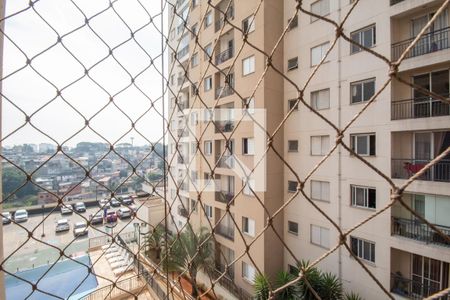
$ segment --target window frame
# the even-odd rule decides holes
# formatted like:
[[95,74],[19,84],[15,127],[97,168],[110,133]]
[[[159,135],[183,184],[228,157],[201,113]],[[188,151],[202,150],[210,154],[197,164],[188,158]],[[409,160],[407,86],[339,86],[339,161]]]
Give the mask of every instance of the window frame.
[[[370,99],[376,92],[376,77],[371,77],[373,78],[362,79],[364,80],[355,81],[350,83],[350,104],[352,105],[361,104],[366,102],[370,100]],[[369,98],[365,100],[364,97],[364,89],[365,91],[364,84],[366,83],[370,83],[368,82],[373,82],[374,88],[373,87],[374,93]],[[361,85],[361,100],[359,101],[354,102],[353,99],[353,95],[352,91],[354,86],[358,86],[356,85]]]
[[[367,48],[372,48],[376,46],[376,23],[373,23],[350,33],[350,39]],[[367,31],[367,30],[371,30],[371,39],[372,45],[368,46],[364,44],[363,33]],[[360,47],[354,44],[350,43],[350,55],[355,54],[363,51],[364,50]],[[357,41],[353,39],[353,35],[356,35],[354,34],[358,34],[358,39]]]
[[[360,259],[370,264],[375,264],[376,260],[376,243],[372,241],[360,238],[354,236],[350,236],[350,248],[353,254]],[[369,255],[369,259],[368,260],[365,256],[365,244],[369,244],[369,252],[368,257]],[[356,241],[356,253],[355,251],[353,242]],[[361,241],[361,246],[360,244]]]
[[[253,137],[243,137],[242,140],[242,155],[244,155],[251,156],[255,154],[254,139]],[[249,140],[251,140],[253,144],[252,151],[249,151]],[[246,150],[248,151],[245,151]]]
[[[211,10],[209,11],[205,14],[204,29],[205,27],[205,29],[209,27],[214,23],[213,21],[212,10]],[[210,22],[207,21],[210,20]]]
[[[242,233],[250,237],[254,237],[256,233],[256,224],[255,220],[248,217],[243,216],[242,219]],[[253,233],[251,232],[250,231],[251,226],[250,225],[251,222],[253,222]]]
[[[298,222],[296,222],[288,220],[287,223],[288,223],[287,225],[288,233],[292,234],[296,236],[300,235],[299,234],[299,226]],[[292,231],[290,225],[296,225],[296,231]]]
[[[287,64],[287,71],[291,71],[292,70],[298,69],[298,57],[299,56],[288,59]],[[294,62],[295,64],[291,66],[290,65],[291,62]]]
[[205,214],[205,215],[208,219],[212,219],[213,217],[213,207],[207,204],[204,204]]
[[[326,88],[324,89],[316,90],[311,92],[310,95],[310,104],[312,108],[318,111],[322,110],[326,110],[330,109],[330,88]],[[317,99],[319,99],[319,96],[321,92],[326,92],[324,91],[328,91],[328,105],[327,107],[319,108],[317,105],[317,101],[318,103]],[[314,97],[315,94],[318,97]],[[313,97],[316,98],[314,99],[313,99]]]
[[[310,225],[310,243],[313,245],[326,249],[330,249],[330,239],[329,241],[330,235],[330,229],[322,226],[311,224]],[[319,243],[314,242],[313,239],[313,227],[315,227],[319,229],[319,239],[320,239]],[[322,239],[322,231],[328,231],[328,239],[327,244],[329,245],[324,245]]]
[[199,65],[199,59],[198,52],[194,52],[196,53],[192,54],[191,61],[191,68],[194,68]]
[[[311,136],[310,139],[310,155],[313,156],[325,156],[329,152],[330,146],[330,136],[328,135],[319,135],[315,136]],[[319,154],[313,153],[313,139],[315,138],[320,138],[320,152]],[[325,152],[322,146],[324,142],[323,141],[324,138],[328,138],[328,148]]]
[[[293,193],[297,192],[298,183],[297,181],[289,180],[287,182],[287,192],[289,193]],[[295,184],[295,190],[289,188]]]
[[[298,140],[288,140],[288,152],[293,153],[298,153],[299,151],[299,145]],[[292,143],[296,144],[295,150],[291,148]]]
[[[293,107],[294,108],[293,111],[298,111],[299,102],[298,104],[297,101],[299,99],[289,99],[288,102],[288,111],[291,111]],[[294,104],[295,102],[295,106]]]
[[[350,204],[352,207],[372,210],[376,210],[377,207],[376,202],[377,202],[376,189],[375,187],[365,186],[350,184]],[[363,190],[363,200],[364,204],[359,206],[357,197],[357,189],[359,189]],[[374,207],[370,206],[371,201],[370,196],[371,198],[371,191],[373,191],[374,199],[373,198]]]
[[[251,55],[247,57],[242,59],[242,75],[243,77],[248,76],[254,73],[255,73],[256,69],[256,60],[255,55]],[[249,65],[249,72],[247,73],[245,73],[245,63],[246,61],[250,61],[251,58],[253,62],[253,66],[252,69],[250,63]]]
[[[358,133],[356,134],[350,134],[350,148],[356,153],[360,156],[366,157],[375,156],[376,156],[376,133]],[[359,153],[358,150],[358,138],[362,138],[360,137],[364,137],[368,139],[366,141],[367,153]]]
[[[255,278],[256,273],[256,269],[250,264],[246,263],[247,262],[242,261],[242,274],[241,274],[243,279],[248,282],[252,284],[253,284],[254,278],[251,278],[245,276],[244,271],[246,268],[250,268],[253,269],[253,275]],[[244,267],[245,265],[246,267]]]
[[[318,0],[310,4],[310,11],[313,12],[313,5],[318,4],[320,2],[328,1],[328,11],[325,13],[314,13],[323,17],[329,15],[331,11],[330,6],[330,1],[328,0]],[[313,23],[320,19],[313,16],[311,16],[310,23]]]
[[[330,196],[331,196],[330,192],[331,184],[329,181],[319,180],[311,180],[310,185],[310,196],[312,200],[320,201],[325,202],[330,202]],[[313,183],[319,183],[320,185],[320,197],[322,198],[317,198],[313,196]],[[329,199],[323,199],[324,194],[323,187],[324,183],[327,187],[328,185],[328,192],[327,190],[328,198]]]
[[[311,48],[310,51],[310,67],[314,67],[320,64],[320,62],[324,57],[329,48],[330,42],[328,41],[323,43],[322,43]],[[321,54],[319,61],[316,63],[313,62],[313,53],[314,49],[315,49],[319,48],[320,46]],[[323,51],[323,46],[326,45],[327,45],[326,49],[327,50]],[[324,63],[325,63],[329,60],[325,60]]]
[[[247,35],[255,31],[256,29],[255,23],[256,16],[252,14],[253,15],[251,15],[247,17],[242,20],[242,31],[244,35],[247,34]],[[247,26],[245,25],[246,23],[247,25]],[[251,23],[250,21],[251,19]]]
[[[211,156],[213,151],[212,146],[213,144],[211,140],[207,140],[205,141],[204,142],[204,152],[205,156]],[[210,146],[207,146],[208,145]]]
[[[206,92],[212,90],[213,83],[212,80],[212,76],[209,76],[204,79],[204,91]],[[211,84],[206,84],[208,82]]]

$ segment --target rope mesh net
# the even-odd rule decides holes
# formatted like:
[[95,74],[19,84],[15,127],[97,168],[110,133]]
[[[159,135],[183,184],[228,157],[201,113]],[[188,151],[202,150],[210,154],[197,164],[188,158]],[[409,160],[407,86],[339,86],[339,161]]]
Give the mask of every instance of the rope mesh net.
[[[4,151],[1,155],[3,171],[11,167],[19,172],[24,181],[1,199],[4,208],[30,185],[54,197],[55,203],[42,211],[43,218],[37,224],[19,223],[13,217],[11,226],[17,227],[26,237],[16,248],[4,251],[1,272],[31,286],[27,299],[39,293],[51,298],[64,298],[41,288],[40,283],[60,260],[68,260],[87,269],[87,273],[70,292],[71,297],[93,272],[104,286],[94,299],[107,299],[119,294],[135,298],[144,297],[148,285],[159,298],[193,298],[182,281],[196,276],[196,264],[212,253],[221,222],[227,218],[235,228],[241,228],[241,221],[235,218],[231,209],[242,193],[251,193],[267,216],[264,226],[249,241],[239,229],[233,238],[244,243],[243,251],[229,261],[220,248],[215,250],[227,263],[218,271],[206,275],[208,285],[198,288],[199,297],[208,295],[217,297],[216,291],[233,267],[245,257],[254,265],[257,274],[265,273],[251,250],[268,231],[275,235],[288,257],[300,266],[292,280],[277,288],[268,282],[267,297],[272,299],[302,281],[314,299],[321,299],[305,274],[339,249],[347,252],[379,288],[386,298],[394,299],[389,286],[384,286],[362,259],[352,251],[349,238],[353,232],[386,212],[395,205],[400,205],[448,244],[450,240],[448,235],[410,207],[403,198],[405,190],[450,154],[449,147],[398,185],[370,159],[357,153],[352,146],[344,142],[351,126],[368,115],[367,111],[394,80],[444,104],[450,104],[448,98],[418,86],[399,74],[399,67],[436,20],[448,7],[449,0],[440,2],[439,7],[417,35],[394,60],[356,42],[349,34],[346,25],[348,18],[357,11],[361,1],[354,0],[339,21],[313,13],[309,5],[297,0],[285,26],[270,52],[249,40],[252,17],[246,26],[232,17],[233,1],[201,1],[208,8],[194,21],[189,15],[194,6],[189,0],[187,13],[179,11],[180,1],[119,0],[100,1],[94,5],[84,1],[66,0],[60,3],[36,0],[27,2],[7,4],[1,30],[5,47],[4,64],[15,55],[15,63],[4,67],[1,77],[3,110],[11,113],[13,120],[2,133],[0,143],[5,144],[18,136],[34,135],[56,147],[38,166],[27,168]],[[207,217],[203,236],[191,233],[197,229],[191,224],[199,213],[209,215],[203,197],[210,187],[217,169],[230,155],[232,141],[246,121],[263,131],[264,140],[262,154],[254,163],[252,169],[241,168],[245,178],[249,178],[271,153],[296,182],[293,193],[274,210],[267,210],[264,200],[250,183],[231,195],[227,195],[225,213],[215,221]],[[373,95],[346,124],[337,125],[306,100],[305,92],[339,41],[359,47],[374,59],[385,63],[387,80],[379,84]],[[345,230],[312,199],[304,184],[338,151],[346,152],[358,160],[369,171],[374,171],[391,191],[391,198],[361,221]],[[123,226],[110,228],[94,225],[91,218],[77,211],[72,212],[86,223],[90,234],[95,234],[89,241],[104,247],[101,253],[86,264],[77,260],[71,247],[79,242],[77,238],[61,246],[41,236],[40,231],[62,207],[71,206],[65,199],[80,185],[89,184],[105,192],[108,201],[120,195],[122,188],[136,182],[149,188],[149,194],[133,205],[121,203],[133,211],[131,218],[123,221]],[[338,234],[338,241],[313,261],[302,267],[301,260],[288,245],[274,222],[301,195],[330,225]],[[326,24],[334,36],[320,61],[301,84],[289,78],[283,68],[272,62],[296,18],[314,18]],[[307,109],[336,134],[333,144],[316,165],[303,176],[288,161],[274,140],[283,137],[283,129],[297,109]],[[293,103],[272,131],[263,122],[252,113],[248,99],[253,98],[268,73],[274,74],[298,93]],[[54,252],[56,256],[34,282],[8,267],[9,261],[19,255],[25,255],[27,245]],[[237,89],[230,78],[245,48],[264,56],[264,69],[258,70],[250,98]],[[78,177],[78,184],[60,193],[36,180],[44,168],[57,158],[67,160]],[[221,37],[230,27],[242,36],[242,42],[233,53],[211,54],[219,42],[218,38],[208,48],[200,43],[199,30],[209,21],[211,12],[221,19],[213,25]],[[202,119],[202,130],[190,125],[193,113],[211,116],[221,110],[219,98],[232,93],[241,100],[243,108],[230,128],[211,117]],[[96,265],[117,247],[130,255],[127,267],[137,272],[138,277],[126,277],[124,272],[116,276],[95,273]],[[106,145],[96,160],[86,164],[65,147],[85,138],[93,138]],[[103,181],[98,175],[105,161],[119,159],[127,174],[112,184]],[[215,164],[211,164],[203,146],[211,128],[226,143]],[[225,79],[224,86],[217,88],[214,104],[200,92],[212,70]],[[154,224],[139,213],[148,209],[145,199],[157,197],[163,200],[163,217]],[[34,41],[38,46],[31,50],[16,32],[17,27],[47,35],[52,42]],[[201,161],[207,177],[201,186],[191,173],[174,174],[174,165],[181,164],[192,171],[197,161]],[[64,28],[56,24],[49,5],[63,5],[72,15]],[[147,144],[139,155],[126,153],[120,145],[134,136]],[[150,159],[159,161],[164,174],[156,180],[150,180],[143,167]],[[190,67],[199,58],[192,55],[197,51],[207,62],[199,78],[190,77]],[[92,101],[72,93],[86,88],[103,101],[84,107],[78,103]],[[186,135],[193,139],[188,143],[195,146],[190,160],[183,149]],[[53,57],[57,72],[49,72],[41,58]],[[442,299],[448,296],[450,288],[430,294],[427,299]],[[99,49],[98,57],[86,55],[83,42]],[[64,71],[57,60],[59,55],[71,63],[70,74]],[[187,86],[192,97],[187,106],[182,100],[182,86]],[[173,42],[173,31],[179,36],[190,36],[190,48],[186,49],[181,38]],[[253,16],[260,14],[265,0],[255,1]],[[151,246],[158,251],[158,259],[152,261],[146,254]],[[180,263],[171,253],[187,253],[188,258]],[[183,192],[187,187],[195,204],[186,203]],[[175,222],[177,210],[188,220],[180,225]],[[33,107],[20,101],[18,94],[33,99]],[[185,266],[174,273],[169,269],[170,262]],[[218,65],[225,55],[231,60],[226,69]],[[20,81],[21,91],[9,88],[11,81]],[[56,134],[55,127],[64,128],[64,138]],[[130,235],[126,228],[136,228],[137,222],[140,230]],[[109,31],[98,22],[103,18],[108,22]],[[242,291],[236,296],[243,299],[252,297]],[[120,125],[104,119],[109,113]],[[156,134],[149,134],[149,128],[159,127]],[[95,213],[103,214],[103,207],[97,207]],[[43,121],[46,117],[52,120],[51,126]],[[78,125],[67,125],[67,119]],[[180,60],[188,52],[188,60]],[[175,74],[179,83],[174,84]]]

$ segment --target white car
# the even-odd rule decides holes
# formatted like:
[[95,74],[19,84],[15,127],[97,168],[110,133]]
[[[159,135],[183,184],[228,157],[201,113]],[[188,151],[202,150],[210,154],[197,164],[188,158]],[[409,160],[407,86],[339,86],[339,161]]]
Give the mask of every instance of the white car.
[[99,202],[100,209],[101,207],[102,209],[105,208],[109,209],[110,207],[110,203],[108,199],[101,199]]
[[72,214],[73,212],[73,210],[71,206],[69,205],[65,205],[67,206],[61,206],[61,214],[63,215],[68,214]]
[[88,234],[88,229],[85,222],[76,222],[73,229],[73,233],[75,237],[86,235]]
[[17,222],[26,222],[28,219],[28,212],[26,210],[22,209],[18,210],[17,210],[14,215],[14,220]]
[[120,207],[116,212],[117,215],[119,219],[128,218],[132,216],[132,212],[129,208],[125,207]]
[[56,233],[65,231],[69,231],[70,230],[70,226],[69,223],[67,219],[61,219],[57,221],[55,231]]
[[84,203],[82,202],[77,202],[74,206],[75,211],[80,213],[81,212],[86,212],[86,207]]
[[3,212],[2,214],[1,212],[2,218],[2,224],[7,224],[11,223],[11,219],[12,217],[10,212]]

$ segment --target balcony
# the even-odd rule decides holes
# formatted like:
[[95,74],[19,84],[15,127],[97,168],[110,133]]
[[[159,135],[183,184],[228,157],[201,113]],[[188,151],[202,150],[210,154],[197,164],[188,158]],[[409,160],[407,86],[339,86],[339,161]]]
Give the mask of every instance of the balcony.
[[[450,105],[439,100],[432,99],[428,97],[424,98],[419,98],[396,101],[392,102],[391,107],[391,119],[394,120],[412,119],[423,118],[446,116],[450,116]],[[448,98],[448,95],[444,96]]]
[[234,122],[230,121],[217,121],[215,122],[216,126],[215,129],[215,133],[225,133],[232,132],[234,129]]
[[218,191],[216,192],[215,193],[215,197],[216,201],[227,204],[234,198],[234,194],[233,192],[223,191]]
[[[396,235],[419,241],[424,242],[428,244],[437,244],[443,246],[450,247],[450,242],[445,239],[426,224],[423,223],[418,220],[406,219],[402,218],[392,217],[391,225],[392,235]],[[433,224],[446,235],[450,237],[450,227]]]
[[225,155],[221,156],[216,156],[216,161],[217,167],[222,168],[226,168],[230,169],[234,168],[234,156],[230,155]]
[[[222,15],[215,23],[215,32],[217,32],[223,27],[224,23],[224,18]],[[230,6],[226,14],[227,20],[229,20],[229,21],[234,19],[234,10],[233,6]]]
[[187,209],[185,208],[181,205],[179,205],[178,208],[178,215],[182,217],[187,218],[189,214]]
[[[430,295],[432,295],[440,291],[440,289],[435,287],[434,285],[430,285],[419,282],[400,276],[391,273],[391,292],[398,295],[402,296],[408,299],[419,300],[424,298]],[[446,299],[445,297],[440,299]]]
[[183,128],[185,129],[178,129],[177,131],[177,135],[180,139],[180,137],[185,137],[189,136],[189,132],[187,128]]
[[234,241],[234,227],[224,226],[226,225],[219,224],[215,229],[215,233],[223,237],[232,241]]
[[[446,49],[450,48],[449,38],[450,26],[442,29],[433,31],[429,33],[425,34],[420,38],[412,49],[406,54],[406,58],[411,58]],[[408,47],[415,38],[411,38],[397,43],[392,44],[392,51],[391,55],[393,60],[397,60],[401,55]]]
[[186,155],[178,155],[177,160],[178,164],[188,164],[189,162],[189,157]]
[[220,64],[232,58],[234,54],[234,48],[230,47],[229,48],[216,55],[215,59],[216,65]]
[[[391,248],[391,270],[390,291],[405,298],[417,300],[426,298],[448,287],[449,263],[428,257],[419,255],[393,248]],[[449,299],[448,294],[438,299]]]
[[226,85],[228,86],[220,87],[216,88],[215,93],[215,99],[217,99],[229,96],[235,93],[234,92],[234,91],[230,86]]
[[[405,159],[391,159],[392,178],[399,179],[408,179],[413,176],[426,166],[431,160]],[[443,159],[437,163],[426,171],[423,175],[418,178],[418,180],[430,181],[443,182],[450,182],[450,159]]]

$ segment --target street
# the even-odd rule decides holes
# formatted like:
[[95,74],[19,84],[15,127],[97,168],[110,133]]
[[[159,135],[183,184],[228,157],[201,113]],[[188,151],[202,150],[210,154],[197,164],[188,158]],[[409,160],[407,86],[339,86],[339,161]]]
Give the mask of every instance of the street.
[[[13,223],[5,225],[3,225],[3,244],[5,261],[4,268],[10,272],[16,272],[25,269],[47,264],[52,264],[60,257],[59,250],[45,244],[39,241],[44,242],[64,250],[64,252],[67,256],[81,252],[87,252],[90,238],[97,237],[105,234],[99,231],[110,232],[110,229],[104,225],[92,225],[88,230],[88,235],[76,238],[73,236],[73,227],[76,222],[85,221],[81,216],[75,213],[68,215],[61,215],[59,209],[46,218],[44,222],[44,226],[39,225],[42,220],[42,215],[29,215],[28,222],[18,223],[27,229],[26,230]],[[114,234],[123,229],[121,232],[127,232],[134,231],[133,223],[142,221],[131,218],[120,220],[120,218],[112,230]],[[71,230],[59,233],[55,233],[56,222],[61,219],[68,219]],[[99,212],[99,206],[87,208],[86,212],[80,214],[88,219],[90,215]],[[143,220],[147,220],[147,208],[144,206],[136,212],[138,217]],[[28,236],[28,231],[32,231],[35,239],[30,238],[27,242]],[[115,207],[107,211],[116,211],[120,207]],[[41,237],[44,228],[45,237]],[[140,203],[135,203],[139,207]]]

